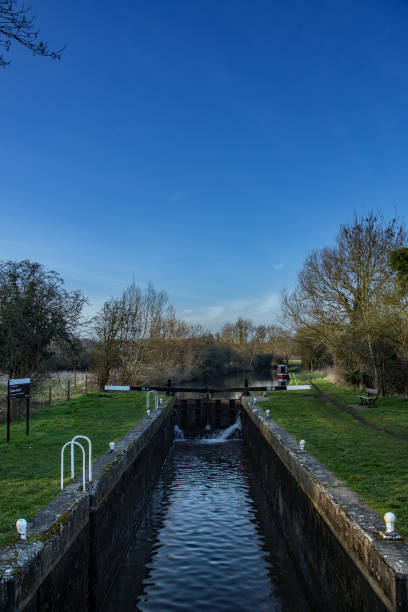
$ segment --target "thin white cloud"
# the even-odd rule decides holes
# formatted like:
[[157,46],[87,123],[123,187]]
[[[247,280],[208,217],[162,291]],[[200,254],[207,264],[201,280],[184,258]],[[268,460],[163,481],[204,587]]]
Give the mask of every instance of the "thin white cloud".
[[280,306],[280,297],[277,293],[268,295],[260,302],[258,304],[254,310],[254,316],[262,317],[264,315],[269,315],[270,313],[274,313],[279,312]]
[[255,296],[221,302],[215,305],[211,304],[185,309],[182,312],[183,317],[189,322],[195,324],[200,324],[214,332],[218,331],[225,322],[234,322],[240,317],[252,320],[256,325],[276,323],[280,313],[280,298],[278,294],[268,294],[261,297]]
[[180,193],[175,193],[169,196],[168,201],[171,203],[175,203],[183,199],[185,195],[185,193],[183,192],[178,192]]
[[285,268],[285,264],[281,263],[277,264],[275,264],[273,265],[273,269],[278,270],[283,268],[284,266]]

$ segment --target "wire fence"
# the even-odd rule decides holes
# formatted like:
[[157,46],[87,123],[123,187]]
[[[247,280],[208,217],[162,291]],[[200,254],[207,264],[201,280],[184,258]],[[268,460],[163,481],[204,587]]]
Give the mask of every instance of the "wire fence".
[[[52,373],[49,378],[44,380],[41,385],[31,392],[31,406],[33,412],[51,405],[58,401],[67,400],[84,393],[98,390],[96,378],[93,374],[88,372],[66,371]],[[6,422],[7,404],[7,378],[0,379],[0,423]],[[22,418],[25,414],[25,400],[13,400],[11,403],[11,416],[12,420]]]

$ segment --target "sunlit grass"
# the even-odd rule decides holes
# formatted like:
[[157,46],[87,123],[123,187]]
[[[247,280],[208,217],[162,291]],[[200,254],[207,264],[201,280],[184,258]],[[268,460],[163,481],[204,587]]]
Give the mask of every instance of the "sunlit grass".
[[[61,402],[36,414],[31,420],[29,437],[25,432],[25,421],[11,422],[11,441],[6,443],[6,425],[0,426],[0,544],[4,544],[16,536],[15,522],[19,518],[31,519],[58,494],[60,487],[60,452],[63,444],[78,434],[87,435],[92,441],[94,458],[102,454],[108,449],[110,441],[116,441],[123,437],[145,414],[145,393],[126,393],[122,394],[88,393],[67,402]],[[66,452],[66,460],[68,476],[69,453]],[[79,462],[80,453],[75,453]]]
[[[376,402],[375,406],[362,410],[357,407],[354,411],[372,423],[408,437],[408,399],[396,396],[390,397],[379,397]],[[328,394],[341,404],[345,406],[352,405],[358,405],[360,401],[358,396],[365,394],[361,391],[343,389],[325,381],[314,381],[324,392]]]
[[[329,468],[352,489],[358,493],[367,503],[381,514],[392,510],[397,516],[396,526],[403,535],[408,536],[408,480],[407,476],[408,442],[371,429],[360,423],[328,401],[320,398],[316,391],[310,391],[289,391],[269,392],[267,401],[259,405],[264,409],[270,409],[272,418],[281,426],[298,439],[306,439],[306,449]],[[372,422],[403,434],[408,431],[408,401],[402,398],[379,398],[377,407],[359,412],[363,417]],[[313,381],[326,393],[342,404],[358,403],[357,392],[341,389],[321,379]]]

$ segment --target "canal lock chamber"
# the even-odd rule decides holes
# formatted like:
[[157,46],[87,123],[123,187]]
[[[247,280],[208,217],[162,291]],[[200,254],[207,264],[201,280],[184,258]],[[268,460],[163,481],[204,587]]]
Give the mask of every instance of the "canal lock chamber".
[[313,503],[265,438],[254,416],[263,413],[236,398],[202,399],[187,398],[176,400],[173,407],[175,443],[170,451],[156,487],[104,606],[107,612],[123,609],[266,610],[389,610],[390,602],[374,589],[317,511]]
[[[29,525],[29,540],[2,553],[0,594],[1,610],[111,610],[115,609],[200,610],[325,610],[407,610],[406,573],[385,558],[390,549],[366,534],[378,527],[379,516],[360,502],[332,474],[312,458],[300,453],[296,441],[243,399],[242,404],[213,401],[209,410],[193,402],[191,413],[187,402],[177,406],[174,399],[142,421],[116,445],[115,453],[107,453],[94,463],[95,482],[83,495],[73,483]],[[406,543],[397,543],[397,557],[407,558]],[[353,513],[366,518],[362,529],[353,519]],[[185,439],[173,440],[177,426]],[[230,427],[233,440],[224,435]]]

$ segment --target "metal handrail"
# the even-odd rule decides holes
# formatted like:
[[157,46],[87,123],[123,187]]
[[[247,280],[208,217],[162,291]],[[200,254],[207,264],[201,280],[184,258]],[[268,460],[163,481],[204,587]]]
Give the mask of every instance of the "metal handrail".
[[82,478],[83,484],[83,491],[85,491],[85,451],[83,447],[79,442],[73,441],[72,440],[66,443],[65,443],[61,450],[61,490],[63,490],[64,486],[64,452],[66,447],[75,445],[79,446],[82,452],[83,462],[82,460],[83,466]]
[[[72,438],[72,443],[79,438],[84,439],[88,442],[88,481],[92,483],[92,443],[89,437],[82,435],[77,435]],[[71,446],[71,478],[74,479],[74,448],[75,447]]]

